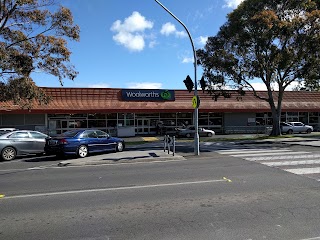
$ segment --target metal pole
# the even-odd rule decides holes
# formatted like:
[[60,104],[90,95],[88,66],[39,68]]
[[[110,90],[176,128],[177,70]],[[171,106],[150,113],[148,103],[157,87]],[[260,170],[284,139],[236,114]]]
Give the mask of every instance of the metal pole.
[[[195,88],[194,92],[194,96],[198,97],[197,88],[197,58],[195,49],[193,41],[191,35],[189,31],[183,22],[180,20],[172,13],[161,3],[157,0],[155,0],[158,4],[174,18],[183,26],[187,33],[191,42],[192,47],[193,51],[194,59],[194,71],[195,75],[194,82]],[[200,155],[199,142],[198,122],[198,107],[196,107],[194,111],[194,124],[195,128],[194,145],[194,154],[196,155]]]

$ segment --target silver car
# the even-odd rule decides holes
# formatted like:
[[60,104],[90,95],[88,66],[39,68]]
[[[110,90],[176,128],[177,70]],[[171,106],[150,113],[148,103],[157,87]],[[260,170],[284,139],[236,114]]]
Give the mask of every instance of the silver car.
[[280,122],[281,133],[284,134],[288,134],[299,133],[303,132],[310,133],[313,131],[313,127],[308,125],[306,125],[301,122]]
[[17,155],[26,155],[31,154],[42,155],[44,152],[45,140],[48,136],[47,135],[37,131],[25,130],[17,130],[19,131],[14,131],[6,133],[0,136],[0,151],[2,160],[9,161],[15,159]]
[[[177,133],[176,133],[178,137],[185,137],[189,138],[193,136],[194,136],[195,132],[195,127],[193,126],[189,126],[186,128],[178,129]],[[201,127],[198,128],[198,133],[200,137],[211,137],[216,134],[215,133],[213,130],[205,129]]]

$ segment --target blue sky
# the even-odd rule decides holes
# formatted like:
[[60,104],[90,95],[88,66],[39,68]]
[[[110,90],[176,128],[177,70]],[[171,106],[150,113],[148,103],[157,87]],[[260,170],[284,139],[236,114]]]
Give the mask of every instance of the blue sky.
[[[189,38],[183,27],[154,0],[56,0],[62,5],[71,9],[76,24],[80,25],[80,42],[69,42],[68,46],[72,52],[71,62],[80,73],[74,81],[64,79],[64,87],[94,87],[152,89],[185,89],[183,81],[188,74],[194,79],[193,51]],[[226,21],[226,16],[243,1],[241,0],[159,0],[163,4],[185,24],[190,32],[196,49],[202,48],[208,36],[214,36]],[[59,80],[51,76],[38,73],[32,75],[37,85],[44,87],[60,87]],[[202,68],[197,66],[198,80],[201,78]]]

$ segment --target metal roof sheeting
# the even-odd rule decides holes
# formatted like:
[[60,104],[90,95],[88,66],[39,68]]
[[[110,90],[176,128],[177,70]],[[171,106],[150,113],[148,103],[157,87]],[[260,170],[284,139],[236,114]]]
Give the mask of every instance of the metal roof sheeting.
[[[21,113],[25,112],[36,113],[92,113],[131,112],[193,112],[192,102],[193,92],[191,94],[186,90],[175,90],[175,101],[125,101],[121,99],[121,89],[109,88],[61,88],[43,88],[48,95],[52,97],[52,101],[47,105],[41,105],[35,102],[33,107],[30,111],[21,109],[11,102],[0,102],[0,113]],[[230,98],[225,98],[221,97],[215,102],[209,94],[198,91],[201,101],[199,112],[270,112],[270,107],[268,103],[255,97],[252,92],[246,92],[245,96],[240,96],[237,91],[233,91]],[[320,92],[292,91],[285,91],[282,105],[282,111],[303,112],[320,112]],[[267,91],[258,91],[258,94],[267,98]],[[241,98],[238,102],[237,98]]]

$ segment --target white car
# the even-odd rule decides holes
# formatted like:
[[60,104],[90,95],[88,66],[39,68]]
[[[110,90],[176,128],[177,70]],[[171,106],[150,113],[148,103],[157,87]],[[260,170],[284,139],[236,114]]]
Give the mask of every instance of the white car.
[[18,130],[19,129],[13,128],[0,128],[0,135],[2,135],[6,133]]
[[[185,128],[178,129],[177,134],[178,137],[186,137],[188,138],[194,136],[195,132],[195,127],[193,126],[187,126],[189,127]],[[198,130],[199,136],[206,137],[211,137],[216,134],[215,133],[213,130],[205,129],[201,127],[199,127]]]
[[307,133],[311,133],[313,131],[313,127],[305,124],[301,122],[287,122],[285,126],[284,124],[282,127],[282,132],[284,132],[288,134],[296,133],[300,133],[304,132]]

